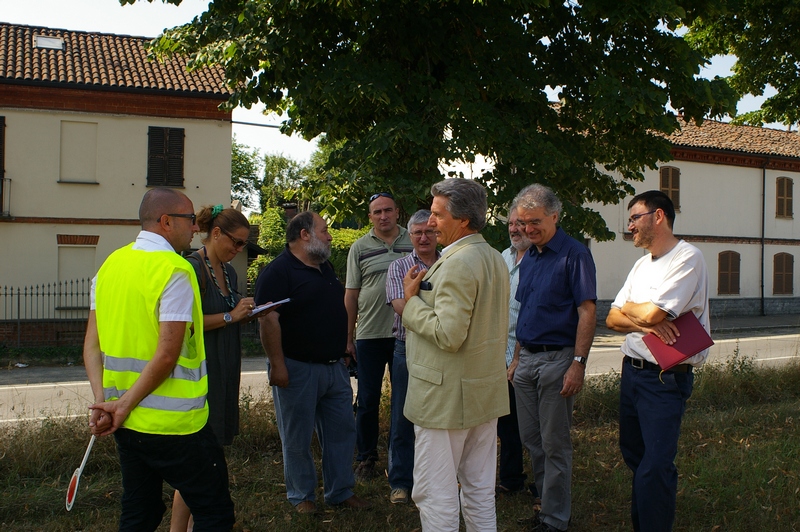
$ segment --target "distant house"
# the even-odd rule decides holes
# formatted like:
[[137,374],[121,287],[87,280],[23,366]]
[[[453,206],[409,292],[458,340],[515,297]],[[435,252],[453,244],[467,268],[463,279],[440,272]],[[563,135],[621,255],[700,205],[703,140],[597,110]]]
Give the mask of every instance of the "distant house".
[[[692,123],[683,123],[681,130],[671,135],[673,160],[645,173],[645,182],[635,183],[636,192],[659,188],[669,194],[678,209],[674,230],[677,235],[702,250],[708,267],[712,315],[800,314],[800,299],[796,280],[800,255],[800,220],[793,218],[793,183],[800,178],[800,134],[756,127],[734,125],[708,120],[699,127]],[[644,252],[634,247],[627,229],[627,205],[631,198],[627,198],[617,206],[592,206],[601,213],[616,237],[614,242],[590,242],[598,271],[598,317],[602,319],[633,264]]]
[[[146,38],[74,31],[0,23],[0,232],[0,287],[19,287],[92,277],[110,252],[134,239],[139,229],[138,209],[142,196],[150,187],[165,186],[181,189],[197,207],[207,204],[230,204],[232,113],[217,109],[230,95],[220,68],[186,72],[186,60],[180,57],[163,64],[147,60]],[[243,280],[246,257],[237,265]]]

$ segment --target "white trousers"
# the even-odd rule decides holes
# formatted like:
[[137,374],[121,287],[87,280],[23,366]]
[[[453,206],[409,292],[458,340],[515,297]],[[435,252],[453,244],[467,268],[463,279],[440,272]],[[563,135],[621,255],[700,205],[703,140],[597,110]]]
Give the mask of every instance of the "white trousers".
[[[461,430],[432,429],[415,426],[415,448],[412,498],[419,510],[423,532],[457,532],[459,528],[459,503],[464,519],[467,532],[496,532],[495,488],[497,453],[497,418],[475,427]],[[461,488],[459,501],[459,481]]]

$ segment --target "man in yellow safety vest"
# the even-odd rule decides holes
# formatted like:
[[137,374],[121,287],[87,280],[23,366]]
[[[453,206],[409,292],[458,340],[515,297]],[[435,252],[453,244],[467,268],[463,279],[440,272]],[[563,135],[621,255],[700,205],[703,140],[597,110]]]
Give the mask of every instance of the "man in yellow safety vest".
[[92,433],[100,437],[114,433],[121,465],[123,489],[120,530],[156,530],[166,509],[162,500],[162,482],[166,481],[181,492],[194,517],[194,530],[230,530],[235,522],[234,511],[228,488],[228,473],[223,451],[208,426],[207,381],[201,307],[198,284],[192,266],[177,253],[188,249],[197,226],[192,203],[185,195],[173,189],[153,188],[144,195],[139,212],[142,229],[135,242],[113,252],[100,268],[92,286],[92,301],[84,347],[84,361],[96,404],[92,405],[89,425]]

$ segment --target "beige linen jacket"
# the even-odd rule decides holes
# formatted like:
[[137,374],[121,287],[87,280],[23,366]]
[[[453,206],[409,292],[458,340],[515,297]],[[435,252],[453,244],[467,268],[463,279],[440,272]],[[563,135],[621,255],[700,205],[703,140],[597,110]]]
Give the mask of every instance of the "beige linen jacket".
[[404,414],[413,423],[422,427],[438,429],[464,429],[476,426],[509,413],[505,355],[508,325],[509,273],[501,254],[489,246],[479,233],[463,238],[452,245],[430,269],[423,279],[432,285],[430,290],[422,290],[408,301],[403,312],[403,323],[407,330],[406,352],[409,378]]

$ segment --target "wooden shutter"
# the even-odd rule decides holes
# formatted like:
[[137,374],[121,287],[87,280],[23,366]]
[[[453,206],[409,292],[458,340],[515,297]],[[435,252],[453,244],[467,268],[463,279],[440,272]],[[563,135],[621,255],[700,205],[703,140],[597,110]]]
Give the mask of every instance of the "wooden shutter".
[[739,295],[740,261],[740,257],[739,253],[732,251],[724,251],[719,254],[718,261],[718,294]]
[[5,201],[5,183],[4,179],[5,175],[5,117],[0,115],[0,215],[4,215],[7,211],[4,211]]
[[671,200],[676,211],[680,211],[680,169],[676,167],[666,166],[660,168],[660,190],[666,194]]
[[148,171],[147,182],[148,186],[159,186],[182,187],[184,183],[183,165],[184,145],[184,130],[180,128],[151,127],[148,132]]
[[786,177],[778,177],[776,181],[776,217],[789,218],[793,218],[793,179]]
[[774,256],[773,285],[773,295],[793,295],[793,255],[786,253],[779,253]]

